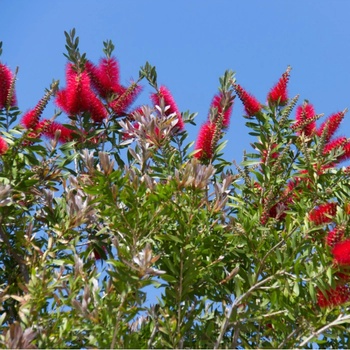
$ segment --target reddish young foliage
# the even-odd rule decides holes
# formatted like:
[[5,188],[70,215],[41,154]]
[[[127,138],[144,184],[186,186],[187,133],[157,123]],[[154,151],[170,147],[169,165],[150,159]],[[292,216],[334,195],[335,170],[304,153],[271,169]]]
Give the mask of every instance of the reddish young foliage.
[[213,157],[213,147],[212,142],[216,127],[214,123],[207,121],[206,123],[201,126],[196,142],[195,146],[195,150],[199,151],[193,156],[197,158],[204,160],[204,159],[209,160]]
[[238,84],[234,84],[235,91],[242,102],[244,106],[247,116],[251,117],[255,115],[260,112],[261,108],[261,105],[257,99],[246,91]]
[[166,111],[166,115],[171,115],[169,114],[175,113],[178,119],[178,121],[176,125],[181,132],[184,128],[184,122],[183,122],[181,114],[169,89],[164,86],[160,86],[160,87],[157,93],[151,94],[151,98],[152,102],[156,105],[160,105],[160,102],[162,98],[164,101],[165,106],[169,106],[170,108]]

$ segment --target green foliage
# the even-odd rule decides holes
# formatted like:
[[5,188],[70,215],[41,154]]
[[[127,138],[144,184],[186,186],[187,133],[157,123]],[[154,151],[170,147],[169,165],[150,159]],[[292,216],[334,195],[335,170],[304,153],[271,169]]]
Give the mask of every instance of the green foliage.
[[[204,165],[193,157],[187,132],[174,131],[176,116],[166,115],[166,106],[143,106],[143,114],[117,119],[113,115],[99,124],[91,121],[87,112],[72,117],[68,127],[76,132],[77,138],[61,145],[55,139],[50,142],[33,137],[18,124],[20,111],[14,107],[0,112],[1,133],[10,148],[0,159],[0,291],[1,329],[0,342],[3,347],[56,348],[310,348],[316,343],[321,347],[349,347],[347,303],[322,309],[318,303],[319,295],[335,287],[346,270],[334,264],[330,246],[325,245],[325,238],[332,226],[327,223],[315,224],[308,215],[317,205],[328,202],[337,202],[337,211],[331,225],[342,225],[348,236],[349,171],[333,166],[344,151],[339,148],[324,154],[324,138],[295,133],[291,113],[297,102],[297,96],[284,107],[271,104],[246,123],[250,134],[256,137],[252,150],[244,156],[243,162],[234,166],[224,158],[224,142],[218,144],[213,159]],[[84,62],[86,55],[80,55],[74,30],[66,34],[68,59],[78,66]],[[219,81],[229,107],[235,99],[230,85],[234,83],[233,73],[229,70]],[[138,75],[140,80],[145,78],[153,88],[157,89],[156,69],[147,62]],[[104,43],[104,53],[109,57],[115,47],[110,40]],[[183,114],[185,123],[193,123],[195,115],[188,112]],[[149,304],[150,293],[158,297]]]

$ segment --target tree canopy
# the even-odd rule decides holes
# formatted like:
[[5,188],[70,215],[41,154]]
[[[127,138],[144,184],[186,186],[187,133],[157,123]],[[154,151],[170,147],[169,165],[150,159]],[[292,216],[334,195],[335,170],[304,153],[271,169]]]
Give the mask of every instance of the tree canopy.
[[[66,33],[66,82],[53,81],[37,104],[23,113],[16,102],[16,72],[0,61],[0,276],[1,346],[11,348],[293,348],[345,348],[349,347],[348,327],[350,316],[347,312],[350,296],[349,276],[350,256],[350,169],[343,164],[350,158],[350,140],[336,134],[347,111],[342,110],[329,116],[317,115],[311,102],[288,95],[288,83],[292,73],[289,66],[266,96],[266,102],[262,103],[236,81],[234,73],[228,69],[219,80],[219,88],[211,103],[206,122],[199,126],[196,141],[189,138],[186,125],[196,123],[196,114],[180,111],[168,87],[159,84],[155,67],[148,62],[139,70],[138,79],[125,86],[120,83],[120,69],[111,40],[103,43],[103,58],[97,63],[91,62],[86,54],[79,51],[79,39],[73,29]],[[225,153],[225,131],[229,128],[231,113],[235,103],[243,103],[247,130],[257,140],[246,147],[242,162],[227,160]],[[154,88],[147,105],[134,107],[142,88],[142,81]],[[53,118],[44,119],[48,103],[54,103],[57,109]]]

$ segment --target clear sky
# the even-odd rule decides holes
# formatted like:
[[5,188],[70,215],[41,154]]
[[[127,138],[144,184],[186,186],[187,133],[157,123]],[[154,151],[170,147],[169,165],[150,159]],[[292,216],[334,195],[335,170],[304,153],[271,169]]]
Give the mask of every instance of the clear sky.
[[[317,113],[329,114],[350,107],[350,28],[349,24],[350,0],[210,0],[180,0],[172,1],[150,0],[61,0],[57,1],[39,0],[1,0],[0,39],[3,43],[3,53],[0,60],[13,68],[20,67],[16,92],[22,112],[34,106],[53,79],[59,79],[64,87],[65,39],[63,32],[75,27],[80,38],[80,50],[87,53],[88,58],[96,62],[102,55],[102,40],[111,39],[116,47],[115,54],[120,63],[122,83],[126,84],[133,78],[137,78],[139,67],[148,61],[157,67],[159,83],[169,86],[181,111],[198,112],[197,127],[188,127],[192,140],[196,137],[200,124],[206,119],[211,99],[217,91],[219,77],[229,68],[235,71],[238,82],[262,102],[266,101],[267,92],[290,64],[293,68],[289,87],[290,97],[300,93],[300,101],[307,99],[314,104]],[[243,149],[250,149],[245,120],[241,117],[243,109],[238,98],[234,107],[230,129],[226,137],[229,141],[225,152],[228,160],[234,159],[241,160]],[[343,123],[341,134],[350,137],[350,114]],[[140,102],[147,102],[149,90],[145,89]],[[68,121],[60,117],[62,122]]]

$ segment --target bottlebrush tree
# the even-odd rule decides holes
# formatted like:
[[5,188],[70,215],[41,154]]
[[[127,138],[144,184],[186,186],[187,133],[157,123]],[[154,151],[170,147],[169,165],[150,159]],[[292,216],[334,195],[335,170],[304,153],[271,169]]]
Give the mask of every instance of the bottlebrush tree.
[[[336,134],[347,111],[339,111],[325,118],[317,114],[312,103],[288,95],[289,67],[267,94],[266,102],[259,101],[239,84],[230,70],[220,78],[220,86],[211,103],[206,121],[199,127],[197,140],[190,140],[185,125],[197,121],[194,114],[181,113],[168,87],[159,85],[155,68],[147,62],[140,70],[138,79],[125,86],[120,83],[120,70],[111,40],[104,42],[104,57],[98,62],[92,62],[79,51],[79,41],[73,30],[66,34],[67,61],[65,82],[54,81],[35,105],[19,109],[15,85],[17,73],[0,61],[0,255],[1,347],[14,348],[310,348],[316,345],[327,348],[348,348],[350,341],[348,336],[350,288],[350,170],[342,164],[350,157],[350,140]],[[247,129],[256,140],[240,162],[225,161],[225,131],[235,122],[230,120],[232,110],[239,100],[243,103]],[[154,89],[147,105],[135,106],[144,80]],[[48,103],[55,104],[57,113],[47,116]]]

